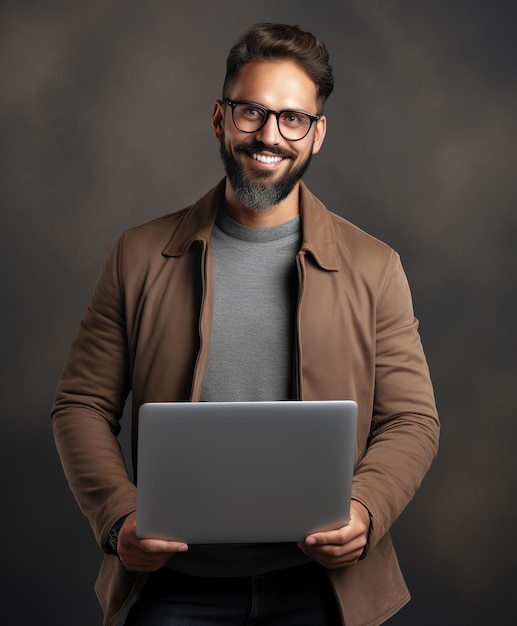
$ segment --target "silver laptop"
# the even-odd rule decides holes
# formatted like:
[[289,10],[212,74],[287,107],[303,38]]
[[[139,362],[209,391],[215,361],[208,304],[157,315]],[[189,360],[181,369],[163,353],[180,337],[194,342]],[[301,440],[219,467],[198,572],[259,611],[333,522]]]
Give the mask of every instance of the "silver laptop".
[[311,532],[341,527],[348,523],[356,437],[357,405],[352,401],[285,401],[287,402],[152,403],[142,404],[139,413],[137,495],[137,535],[142,538],[161,538],[179,540],[193,544],[283,542],[301,541]]

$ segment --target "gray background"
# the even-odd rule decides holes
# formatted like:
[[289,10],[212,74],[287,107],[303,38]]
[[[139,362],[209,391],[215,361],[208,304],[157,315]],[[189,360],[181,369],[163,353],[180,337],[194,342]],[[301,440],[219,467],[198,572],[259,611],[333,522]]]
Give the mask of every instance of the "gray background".
[[514,443],[516,426],[513,396],[516,385],[515,334],[515,234],[514,184],[516,129],[515,11],[513,2],[376,0],[350,1],[173,2],[3,0],[0,18],[1,202],[2,428],[1,444],[3,575],[2,624],[99,625],[100,612],[91,589],[101,556],[64,480],[52,441],[48,414],[60,369],[104,258],[123,229],[190,203],[219,180],[223,172],[209,122],[213,101],[220,93],[227,51],[248,24],[261,20],[294,22],[314,32],[329,45],[337,84],[327,108],[329,132],[322,152],[315,159],[306,182],[329,207],[400,251],[411,283],[443,423],[441,451],[421,490],[394,528],[400,559],[414,598],[392,623],[406,626],[510,623],[501,616],[514,605],[515,565]]

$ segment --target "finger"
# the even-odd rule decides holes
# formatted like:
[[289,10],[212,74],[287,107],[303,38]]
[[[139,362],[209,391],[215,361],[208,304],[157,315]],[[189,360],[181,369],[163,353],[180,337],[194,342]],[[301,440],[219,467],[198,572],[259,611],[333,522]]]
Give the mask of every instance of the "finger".
[[320,548],[303,550],[304,553],[310,558],[326,568],[331,569],[353,565],[358,561],[362,554],[362,549],[359,549],[343,553],[331,552],[327,552]]
[[319,562],[324,562],[325,566],[329,563],[341,563],[356,562],[362,555],[364,550],[365,542],[360,538],[341,545],[331,544],[318,545],[314,546],[309,546],[305,544],[299,544],[303,552],[311,558]]
[[148,539],[150,540],[139,540],[133,543],[129,543],[119,547],[119,558],[126,569],[130,571],[155,571],[161,567],[176,553],[184,552],[189,547],[182,543]]
[[305,542],[308,546],[325,545],[329,544],[332,545],[341,545],[347,541],[347,536],[346,527],[336,530],[311,534],[305,538]]
[[362,553],[364,547],[362,542],[351,542],[343,545],[338,545],[330,544],[319,546],[315,546],[306,548],[307,554],[322,556],[325,558],[354,558]]
[[158,570],[164,565],[165,565],[170,558],[170,554],[164,555],[156,556],[153,558],[141,558],[135,555],[130,555],[127,559],[120,555],[120,559],[125,568],[130,571],[136,571],[149,572]]
[[178,552],[184,552],[188,550],[188,546],[186,543],[155,539],[142,539],[138,541],[138,545],[141,550],[151,553],[168,553],[170,554]]
[[173,551],[159,551],[143,549],[141,546],[132,546],[119,551],[119,557],[124,566],[131,571],[155,571],[164,565],[175,553],[185,551],[181,549],[183,544],[176,544],[180,549]]

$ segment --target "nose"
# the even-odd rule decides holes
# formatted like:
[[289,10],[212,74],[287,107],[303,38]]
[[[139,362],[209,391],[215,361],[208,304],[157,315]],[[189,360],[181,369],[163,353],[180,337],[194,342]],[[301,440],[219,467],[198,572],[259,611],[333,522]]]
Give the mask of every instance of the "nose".
[[266,122],[262,128],[256,133],[256,137],[258,141],[261,141],[264,145],[269,146],[277,145],[281,143],[282,137],[279,131],[277,119],[274,113],[270,113]]

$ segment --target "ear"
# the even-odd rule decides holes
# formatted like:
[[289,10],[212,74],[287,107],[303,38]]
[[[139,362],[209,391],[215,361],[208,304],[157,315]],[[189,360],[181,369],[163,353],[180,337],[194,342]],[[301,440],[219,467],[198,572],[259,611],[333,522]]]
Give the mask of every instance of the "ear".
[[323,143],[326,133],[326,116],[321,116],[319,120],[315,124],[316,128],[313,141],[312,154],[316,154],[320,149]]
[[212,115],[212,125],[215,137],[219,141],[221,138],[224,119],[223,105],[222,101],[219,99],[215,101],[213,110]]

